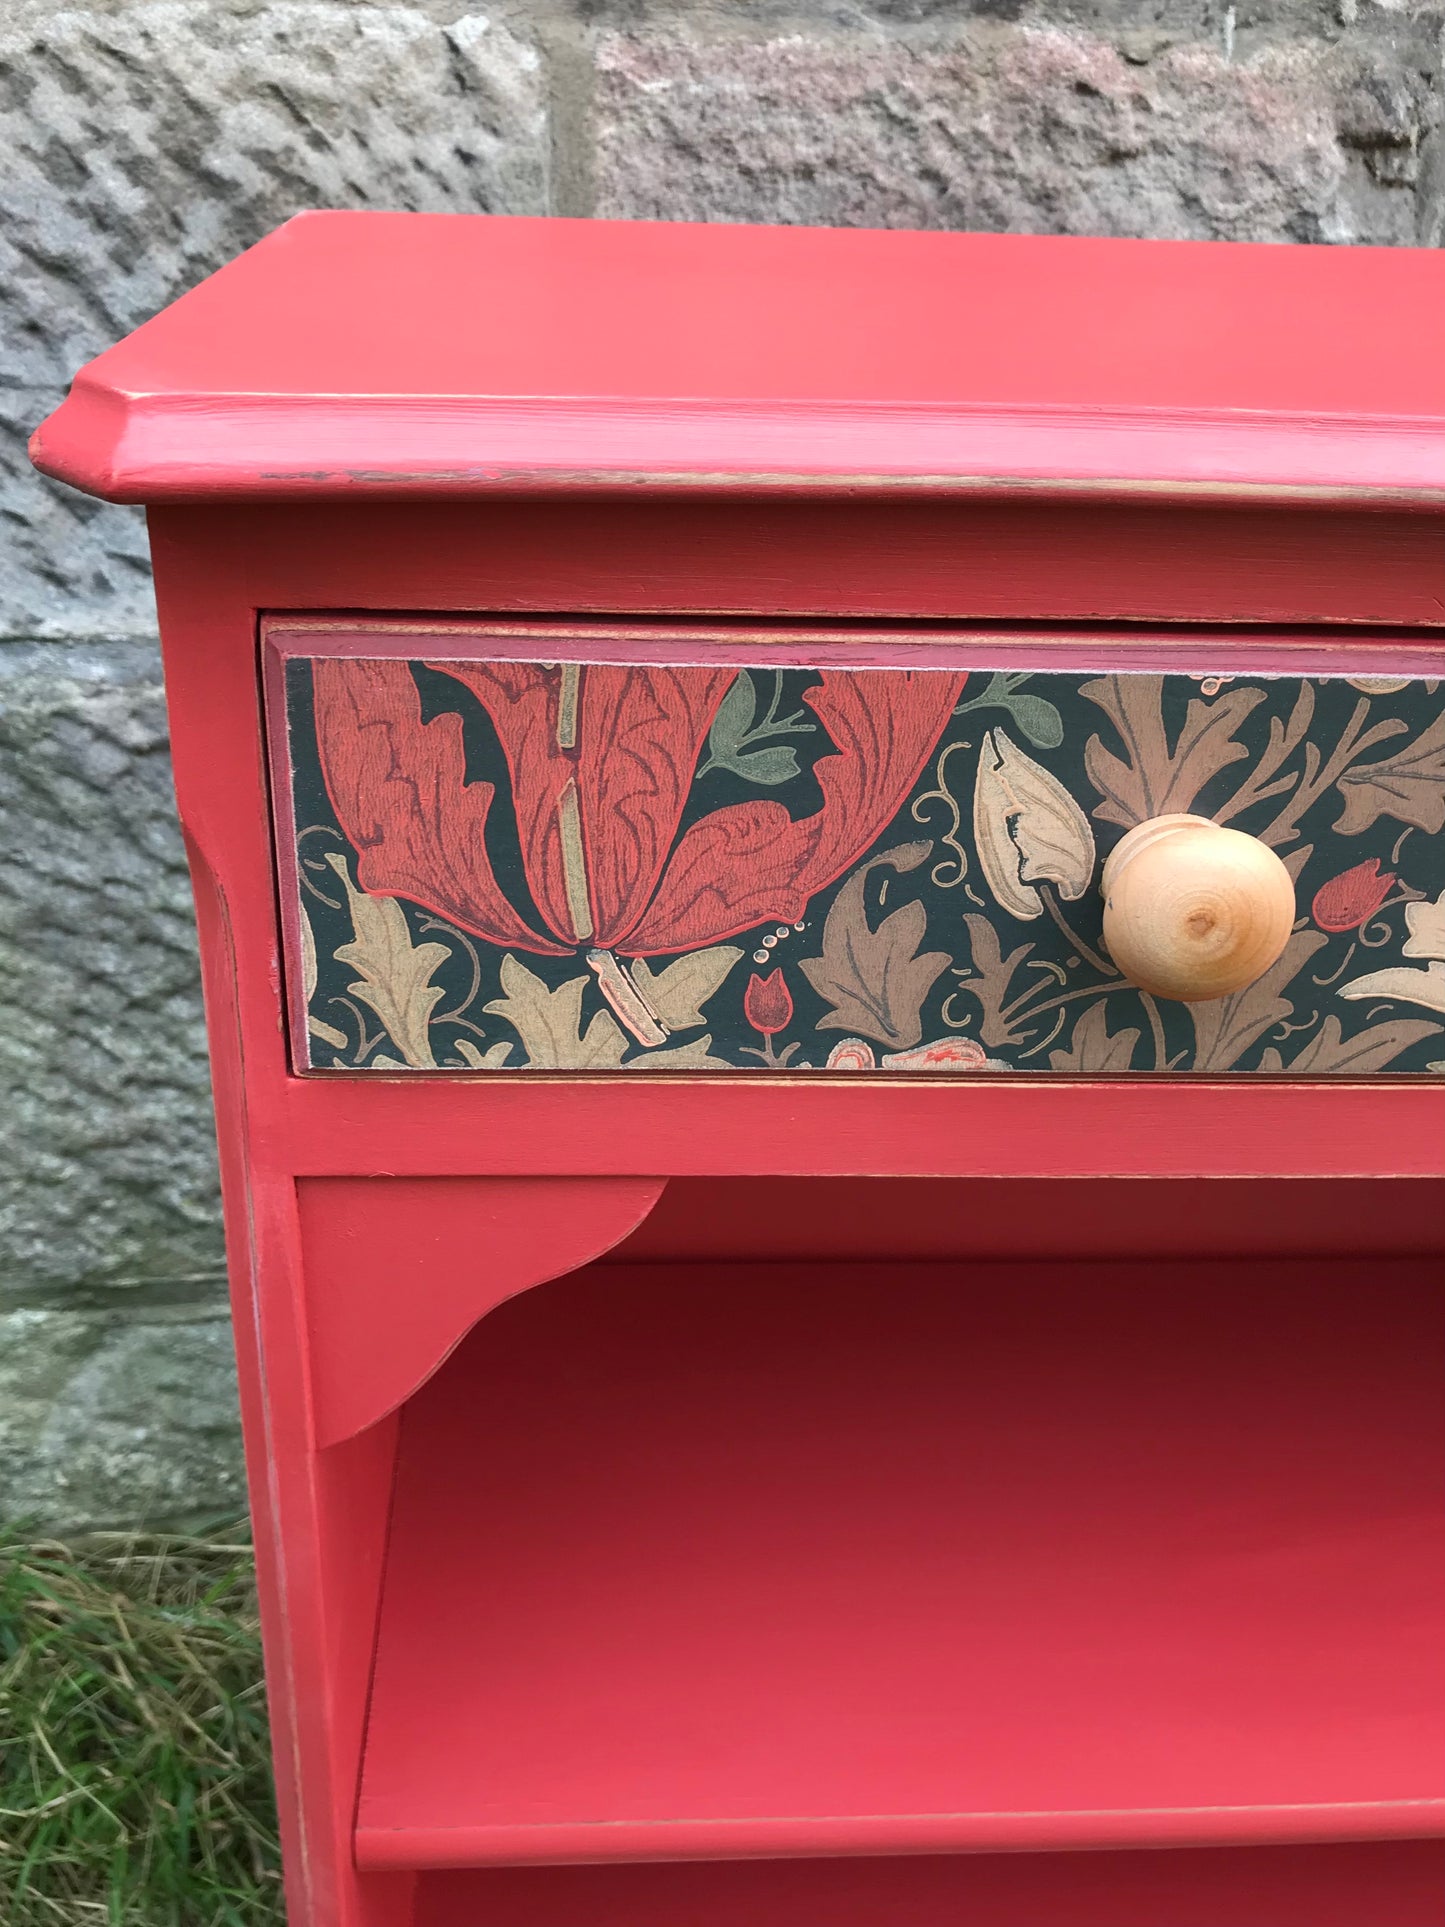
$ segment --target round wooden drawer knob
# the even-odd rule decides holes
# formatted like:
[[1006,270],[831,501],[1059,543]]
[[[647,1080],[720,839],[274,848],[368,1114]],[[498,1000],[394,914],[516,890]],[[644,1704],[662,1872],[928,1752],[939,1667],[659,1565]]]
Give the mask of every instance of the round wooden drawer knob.
[[1102,875],[1104,941],[1116,966],[1137,987],[1168,999],[1191,1002],[1223,997],[1253,984],[1279,958],[1289,938],[1296,913],[1293,881],[1279,856],[1259,839],[1196,816],[1180,814],[1152,818],[1129,831],[1107,858]]

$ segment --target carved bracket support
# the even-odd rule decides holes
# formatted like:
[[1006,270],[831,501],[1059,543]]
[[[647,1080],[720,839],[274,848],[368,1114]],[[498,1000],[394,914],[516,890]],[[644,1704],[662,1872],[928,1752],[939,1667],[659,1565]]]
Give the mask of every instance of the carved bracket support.
[[315,1437],[321,1448],[353,1436],[394,1409],[432,1375],[471,1326],[509,1297],[586,1264],[626,1237],[649,1213],[667,1182],[659,1178],[346,1178],[303,1178],[298,1181]]

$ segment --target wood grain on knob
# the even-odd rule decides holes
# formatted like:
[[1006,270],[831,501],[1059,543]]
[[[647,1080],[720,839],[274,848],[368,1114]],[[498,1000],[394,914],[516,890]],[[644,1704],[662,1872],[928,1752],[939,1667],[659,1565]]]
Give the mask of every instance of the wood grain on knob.
[[1258,839],[1197,816],[1179,814],[1156,817],[1132,829],[1112,851],[1104,866],[1101,885],[1105,901],[1103,933],[1112,960],[1131,982],[1160,997],[1189,1002],[1220,998],[1251,985],[1278,959],[1288,941],[1296,914],[1293,880],[1278,855]]

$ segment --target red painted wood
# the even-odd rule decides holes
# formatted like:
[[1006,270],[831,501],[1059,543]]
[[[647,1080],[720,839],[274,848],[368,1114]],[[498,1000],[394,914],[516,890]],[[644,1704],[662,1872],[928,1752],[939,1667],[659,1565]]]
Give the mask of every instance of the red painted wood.
[[[1445,552],[1428,520],[1283,513],[911,506],[686,509],[414,503],[330,508],[167,509],[152,516],[180,801],[197,879],[266,1630],[292,1917],[304,1927],[417,1927],[427,1882],[354,1871],[351,1841],[377,1584],[365,1546],[390,1487],[376,1472],[358,1504],[332,1497],[311,1426],[302,1263],[293,1197],[296,1176],[464,1176],[895,1173],[1141,1176],[1445,1177],[1445,1094],[1430,1087],[1147,1091],[1136,1085],[1039,1092],[975,1085],[838,1093],[825,1105],[808,1092],[587,1084],[430,1089],[359,1080],[326,1087],[288,1077],[280,1014],[276,898],[258,699],[257,612],[267,609],[745,611],[796,617],[1169,618],[1225,623],[1430,624],[1445,610]],[[1317,1927],[1319,1887],[1302,1880],[1293,1898],[1300,1927]],[[570,1888],[534,1902],[576,1927]],[[1105,1184],[1085,1217],[1100,1231],[1110,1211]],[[1268,1927],[1295,1927],[1281,1905]]]
[[[299,867],[286,681],[288,664],[299,658],[319,678],[329,663],[426,660],[464,666],[502,661],[541,665],[560,662],[691,665],[709,676],[752,661],[837,668],[844,672],[869,668],[959,671],[956,683],[1003,668],[1077,672],[1154,669],[1169,673],[1395,675],[1435,680],[1445,671],[1445,649],[1385,632],[1286,632],[1245,638],[1224,629],[1135,629],[1124,638],[1112,630],[962,629],[954,625],[839,627],[817,624],[465,621],[430,613],[368,622],[334,612],[313,616],[267,616],[261,628],[281,917],[294,990],[290,1008],[292,1065],[303,1072],[314,1061],[307,1029],[306,995],[300,991],[304,893]],[[650,955],[659,938],[665,951],[676,947],[685,925],[663,912],[660,927],[604,892],[596,941],[607,948],[625,934]],[[563,877],[538,857],[527,876],[539,896],[538,922],[550,932],[540,947],[551,950],[572,928],[562,899]],[[488,871],[480,921],[468,927],[501,943],[530,944],[525,924]],[[773,909],[786,917],[801,913],[806,894],[857,860],[856,839],[822,845],[824,865],[789,912],[787,891]],[[691,943],[734,936],[759,914],[755,908],[691,925]],[[904,783],[940,713],[936,699],[922,711],[931,718],[892,780]],[[374,855],[362,857],[357,876],[375,884]],[[875,828],[892,818],[897,796],[873,813]],[[376,793],[362,787],[351,808],[370,809]],[[775,841],[780,873],[801,881]],[[362,731],[345,754],[355,759],[368,734]],[[595,770],[584,785],[598,809]],[[349,762],[356,781],[369,759]],[[853,797],[852,814],[858,820],[862,798]],[[954,698],[942,688],[944,712]]]
[[1290,249],[1105,240],[329,213],[301,215],[89,367],[33,446],[48,472],[117,501],[400,490],[511,492],[651,482],[697,489],[891,486],[1203,489],[1445,500],[1445,383],[1427,337],[1400,336],[1398,314],[1429,312],[1445,299],[1445,265],[1434,251]]
[[[257,633],[263,615],[992,626],[1003,653],[1106,631],[1122,652],[1165,624],[1208,627],[1232,667],[1288,654],[1304,630],[1351,630],[1375,668],[1417,658],[1445,622],[1445,544],[1435,514],[1391,505],[1379,491],[1438,489],[1445,379],[1426,333],[1401,341],[1398,314],[1438,306],[1440,255],[316,216],[288,228],[84,376],[40,439],[40,459],[99,492],[150,499],[178,791],[196,881],[292,1927],[1423,1927],[1445,1916],[1439,1841],[1271,1849],[360,1873],[352,1860],[364,1728],[382,1597],[440,1664],[388,1730],[394,1763],[461,1705],[472,1744],[560,1749],[527,1820],[565,1827],[605,1798],[700,1694],[717,1712],[664,1789],[807,1835],[844,1780],[877,1776],[852,1820],[898,1827],[899,1686],[974,1682],[953,1620],[971,1610],[1037,1721],[1004,1720],[957,1768],[995,1779],[1052,1765],[1136,1802],[1216,1769],[1248,1832],[1291,1774],[1351,1829],[1343,1796],[1397,1799],[1440,1705],[1438,1361],[1407,1277],[1438,1278],[1445,1093],[1440,1085],[1023,1087],[992,1082],[846,1089],[582,1079],[411,1086],[288,1073]],[[455,1285],[448,1321],[485,1303],[488,1282],[470,1269],[476,1181],[530,1186],[549,1179],[546,1242],[586,1244],[588,1211],[560,1207],[597,1179],[613,1196],[669,1178],[657,1215],[629,1241],[648,1278],[619,1262],[495,1310],[402,1413],[325,1447],[332,1408]],[[1078,1339],[1088,1387],[1066,1384],[1066,1339],[1097,1294],[1088,1254],[1271,1259],[1220,1265],[1196,1288],[1161,1266],[1104,1354]],[[858,1293],[829,1257],[904,1255],[956,1280],[942,1299],[911,1284],[888,1315],[940,1319],[934,1344],[862,1343]],[[373,1184],[459,1181],[442,1256],[458,1276],[408,1259]],[[568,1751],[609,1680],[663,1687],[617,1747],[618,1773]],[[307,1256],[314,1181],[353,1187],[376,1235],[343,1274],[325,1235]],[[569,1383],[523,1406],[531,1366],[491,1385],[482,1366],[554,1324]],[[967,1569],[1046,1580],[1010,1615],[963,1589],[944,1615],[965,1529],[988,1556]],[[1046,1300],[989,1291],[983,1258],[1032,1253],[1055,1264]],[[735,1744],[770,1668],[769,1718],[793,1710],[746,1785]],[[1357,1288],[1286,1284],[1287,1254],[1360,1256]],[[769,1257],[811,1262],[807,1317],[790,1291],[767,1296]],[[443,1748],[400,1789],[471,1796]],[[592,1645],[557,1651],[544,1678],[527,1670],[572,1611]],[[632,1337],[566,1308],[597,1298],[611,1317],[637,1296]],[[508,298],[455,304],[470,275],[506,276]],[[513,1613],[538,1574],[556,1576],[552,1612]],[[837,1744],[850,1704],[879,1715],[860,1743]],[[1162,1763],[1148,1750],[1161,1710],[1180,1714]],[[1084,1741],[1059,1751],[1065,1717],[1090,1714]],[[719,1295],[693,1259],[734,1261]],[[427,1457],[448,1423],[469,1455]]]
[[1445,1092],[1433,1078],[1395,1090],[1370,1082],[1287,1083],[1139,1080],[1047,1082],[870,1080],[868,1088],[816,1092],[762,1079],[744,1090],[731,1082],[675,1079],[579,1078],[570,1084],[564,1113],[547,1084],[456,1081],[422,1088],[404,1078],[339,1079],[285,1082],[278,1064],[269,1115],[279,1140],[308,1172],[464,1175],[534,1173],[543,1163],[561,1175],[826,1175],[1039,1177],[1438,1178],[1445,1174]]
[[374,1867],[1406,1837],[1445,1827],[1445,1310],[1438,1261],[1342,1263],[597,1267],[516,1301],[489,1320],[407,1410],[358,1821],[358,1863]]
[[316,1439],[323,1448],[352,1436],[397,1407],[432,1373],[472,1324],[512,1295],[585,1264],[636,1228],[661,1194],[665,1179],[470,1178],[377,1179],[334,1177],[303,1179],[297,1187]]
[[211,615],[237,597],[250,609],[576,613],[652,617],[662,614],[1065,622],[1178,622],[1295,627],[1312,624],[1440,626],[1445,620],[1445,551],[1433,518],[1381,512],[1265,510],[1224,501],[1213,508],[1018,502],[869,500],[834,504],[721,502],[707,508],[646,495],[632,501],[465,502],[453,500],[162,507],[150,515],[152,540],[176,586],[188,582]]
[[1445,670],[1445,649],[1439,641],[1382,630],[1280,631],[1244,636],[1230,629],[1135,627],[1126,634],[1103,628],[988,627],[806,624],[668,621],[631,622],[467,621],[430,614],[359,622],[355,617],[328,613],[264,618],[262,635],[273,752],[278,769],[283,766],[284,668],[289,659],[353,658],[468,662],[554,662],[721,666],[782,665],[839,668],[957,669],[974,676],[998,669],[1055,672],[1153,671],[1190,675],[1383,676],[1439,678]]
[[[1445,1091],[1438,1087],[1205,1086],[1166,1090],[1137,1083],[1040,1089],[994,1082],[821,1092],[775,1087],[573,1080],[563,1107],[549,1085],[414,1087],[383,1078],[335,1081],[329,1088],[287,1075],[284,1039],[276,1024],[276,897],[256,695],[255,609],[295,606],[308,579],[322,608],[345,604],[350,583],[361,601],[415,610],[428,596],[450,607],[494,603],[506,548],[534,606],[574,600],[577,524],[551,522],[540,509],[491,538],[477,516],[438,509],[367,522],[363,512],[167,512],[152,516],[176,744],[177,790],[195,849],[215,849],[241,916],[251,1142],[287,1170],[326,1175],[737,1173],[1338,1176],[1445,1175]],[[1356,584],[1377,611],[1412,578],[1381,516],[1382,553]],[[1036,599],[1093,564],[1066,543],[1051,554],[1041,534],[1030,577]],[[812,607],[837,595],[832,573],[844,561],[843,544],[809,550]],[[895,524],[887,514],[874,523],[869,553],[880,570],[892,565]],[[1128,577],[1135,524],[1125,515],[1116,529],[1111,574]],[[668,565],[670,526],[639,515],[658,570]],[[1197,592],[1234,593],[1217,554],[1197,576]],[[937,529],[918,582],[944,566],[946,528]],[[727,557],[756,595],[755,551]],[[1445,608],[1445,547],[1432,537],[1430,566],[1440,569],[1438,608]],[[1314,554],[1321,568],[1340,558],[1323,533]],[[970,559],[971,579],[982,580],[982,547]],[[1434,598],[1421,550],[1421,595]],[[703,579],[694,591],[701,602],[716,586]],[[666,602],[685,592],[665,583]],[[866,540],[849,521],[847,540]]]
[[782,1260],[950,1259],[965,1253],[972,1260],[1234,1257],[1445,1257],[1445,1184],[1438,1180],[1262,1181],[1255,1179],[894,1179],[756,1178],[748,1180],[675,1177],[648,1217],[601,1262],[609,1264]]
[[1445,1842],[1405,1842],[1304,1848],[1030,1855],[515,1870],[425,1875],[418,1889],[417,1927],[702,1927],[1293,1927],[1437,1927],[1445,1912]]
[[[305,1927],[414,1927],[413,1881],[407,1873],[357,1880],[352,1851],[357,1773],[372,1668],[377,1611],[395,1464],[395,1421],[324,1455],[317,1450],[312,1426],[295,1182],[264,1128],[264,1095],[250,1092],[246,1075],[244,973],[232,893],[187,824],[187,838],[200,934],[251,1517],[254,1535],[288,1912]],[[265,797],[243,787],[238,827]],[[176,736],[177,763],[184,766],[187,733]]]

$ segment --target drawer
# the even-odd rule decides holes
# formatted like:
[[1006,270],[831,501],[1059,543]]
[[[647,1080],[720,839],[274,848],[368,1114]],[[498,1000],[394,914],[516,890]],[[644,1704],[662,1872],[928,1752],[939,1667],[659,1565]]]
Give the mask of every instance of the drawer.
[[[1342,650],[1319,640],[1014,638],[941,632],[818,631],[306,618],[268,621],[265,650],[285,946],[295,1068],[322,1073],[733,1072],[773,1075],[1439,1075],[1445,1071],[1445,746],[1445,659],[1381,642]],[[1296,884],[1296,922],[1280,959],[1249,988],[1209,1002],[1183,1003],[1140,992],[1116,969],[1103,939],[1102,861],[1135,823],[1179,811],[1251,833],[1276,851]]]

